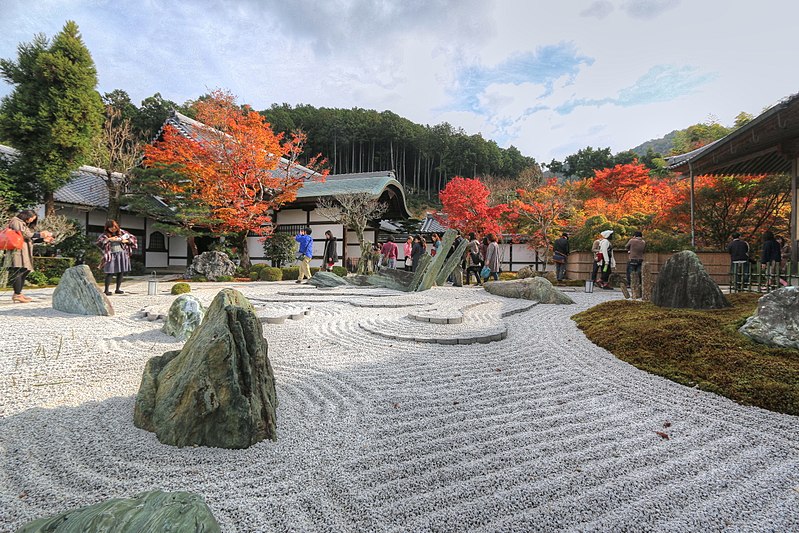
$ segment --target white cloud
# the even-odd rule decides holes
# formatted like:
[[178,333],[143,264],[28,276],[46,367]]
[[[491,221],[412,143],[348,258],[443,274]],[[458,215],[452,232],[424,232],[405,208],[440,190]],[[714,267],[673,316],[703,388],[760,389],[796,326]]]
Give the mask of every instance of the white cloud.
[[[262,110],[274,103],[388,109],[417,122],[432,124],[445,120],[472,133],[479,132],[503,145],[513,144],[540,161],[561,158],[586,145],[609,146],[618,151],[705,119],[710,112],[729,123],[741,109],[756,114],[765,106],[799,89],[799,78],[787,65],[794,64],[793,22],[799,14],[799,4],[771,0],[720,11],[710,2],[681,2],[674,0],[612,0],[536,3],[525,0],[414,0],[407,2],[378,2],[371,0],[300,1],[284,3],[243,0],[220,3],[212,0],[91,0],[4,0],[0,29],[0,58],[15,58],[17,43],[30,41],[37,31],[53,36],[69,18],[76,20],[97,64],[101,93],[118,88],[128,91],[135,103],[157,92],[179,103],[217,87],[230,88],[240,100]],[[681,77],[716,75],[675,93]],[[642,96],[644,87],[650,98],[626,107],[613,104],[621,97]],[[563,116],[554,110],[574,100],[588,103]],[[462,75],[470,69],[478,83],[467,85]],[[670,65],[672,77],[652,69]],[[0,81],[0,96],[11,88]],[[639,93],[622,92],[636,86]],[[782,16],[772,16],[778,6]]]

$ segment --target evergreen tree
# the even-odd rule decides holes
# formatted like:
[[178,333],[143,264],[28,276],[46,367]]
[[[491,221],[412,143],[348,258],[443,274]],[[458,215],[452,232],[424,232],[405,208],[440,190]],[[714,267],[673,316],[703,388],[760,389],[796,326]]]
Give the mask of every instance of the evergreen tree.
[[9,172],[19,181],[21,176],[34,180],[39,193],[45,198],[47,216],[54,213],[53,193],[71,179],[71,172],[83,165],[90,152],[93,138],[99,133],[103,118],[103,108],[101,99],[95,88],[97,84],[96,68],[89,52],[82,40],[76,22],[68,21],[61,32],[50,43],[44,35],[37,35],[32,42],[18,45],[18,61],[0,60],[0,73],[4,79],[15,87],[12,93],[4,98],[0,104],[0,135],[20,151]]

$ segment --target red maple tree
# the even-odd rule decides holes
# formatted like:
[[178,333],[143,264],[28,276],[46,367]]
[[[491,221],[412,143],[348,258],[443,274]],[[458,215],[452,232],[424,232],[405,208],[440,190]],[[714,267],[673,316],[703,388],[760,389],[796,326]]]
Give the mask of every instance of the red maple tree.
[[508,204],[489,205],[490,190],[478,179],[473,179],[456,176],[445,187],[439,194],[443,209],[442,215],[437,216],[445,226],[459,230],[464,234],[473,232],[484,235],[490,233],[499,235],[503,232],[502,215],[508,211]]

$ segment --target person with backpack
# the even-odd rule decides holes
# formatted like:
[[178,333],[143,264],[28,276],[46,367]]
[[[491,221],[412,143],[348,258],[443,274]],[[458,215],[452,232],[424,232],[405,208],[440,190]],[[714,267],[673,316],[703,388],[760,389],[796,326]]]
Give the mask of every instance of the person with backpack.
[[605,230],[601,232],[602,239],[599,244],[599,251],[596,256],[596,262],[600,275],[600,279],[597,283],[603,290],[613,290],[609,283],[609,278],[612,271],[616,264],[613,254],[613,247],[611,241],[614,235],[614,230]]
[[627,285],[632,287],[631,282],[632,275],[634,274],[637,282],[636,286],[640,286],[642,281],[641,276],[641,271],[643,262],[646,243],[642,237],[642,232],[636,231],[633,236],[627,243],[625,247],[629,255],[626,272],[626,277]]
[[569,246],[569,234],[564,232],[561,237],[555,240],[553,244],[553,261],[556,267],[556,281],[560,282],[565,278],[566,272],[566,265],[570,251]]
[[473,273],[478,285],[482,285],[482,280],[480,274],[480,272],[483,266],[483,259],[480,253],[480,242],[477,238],[475,233],[472,231],[469,235],[469,242],[466,253],[466,279],[465,284],[469,286],[471,277]]
[[310,271],[310,262],[313,255],[313,240],[311,236],[312,228],[304,228],[299,231],[298,235],[295,236],[295,240],[299,243],[298,257],[299,263],[299,273],[298,278],[295,283],[302,283],[305,278],[309,279],[312,277]]
[[398,248],[394,240],[394,237],[390,235],[387,240],[382,246],[380,251],[382,259],[382,264],[388,268],[395,269],[398,255]]

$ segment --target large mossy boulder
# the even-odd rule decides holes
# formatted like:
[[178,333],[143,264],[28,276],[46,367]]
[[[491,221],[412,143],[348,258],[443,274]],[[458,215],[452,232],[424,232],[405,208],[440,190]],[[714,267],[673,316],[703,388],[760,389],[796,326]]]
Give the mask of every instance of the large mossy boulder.
[[799,349],[799,287],[784,287],[761,297],[758,302],[758,308],[739,330],[743,334],[760,343],[776,347]]
[[652,295],[652,302],[659,307],[701,309],[719,309],[731,306],[718,286],[707,273],[697,255],[691,251],[682,251],[673,255],[660,270]]
[[326,288],[330,288],[350,285],[346,279],[332,272],[324,271],[320,270],[313,274],[308,283],[317,287]]
[[223,276],[231,276],[235,273],[236,266],[225,253],[214,251],[208,251],[200,254],[193,259],[192,263],[187,269],[185,274],[186,278],[190,279],[197,276],[202,276],[210,281],[214,281]]
[[536,301],[543,304],[573,304],[574,302],[571,298],[553,286],[552,283],[543,277],[533,277],[520,280],[490,282],[484,283],[484,287],[487,292],[500,296],[512,298],[517,298]]
[[172,492],[153,491],[140,494],[133,498],[115,498],[93,505],[65,512],[51,517],[34,520],[18,529],[16,533],[88,533],[160,531],[164,532],[209,533],[221,532],[220,526],[201,496],[186,492]]
[[146,365],[135,404],[134,423],[137,427],[154,432],[161,443],[179,446],[192,446],[196,445],[234,449],[246,448],[264,439],[276,439],[276,399],[274,373],[267,356],[267,343],[263,336],[261,323],[249,301],[235,289],[222,289],[210,306],[202,322],[180,351],[172,351],[150,359]]
[[194,330],[200,325],[205,314],[205,310],[201,303],[195,296],[188,294],[182,294],[175,299],[170,307],[162,330],[163,332],[176,338],[180,341],[184,341],[189,338]]
[[72,314],[102,316],[114,316],[114,311],[110,301],[99,289],[89,266],[85,265],[79,265],[67,269],[61,277],[52,297],[52,303],[53,309]]

